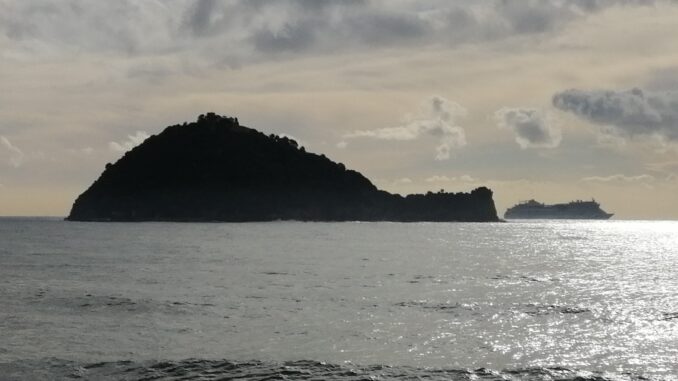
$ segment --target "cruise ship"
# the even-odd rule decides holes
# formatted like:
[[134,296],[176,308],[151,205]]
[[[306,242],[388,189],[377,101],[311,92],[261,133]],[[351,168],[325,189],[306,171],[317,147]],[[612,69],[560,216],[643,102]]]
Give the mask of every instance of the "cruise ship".
[[567,203],[549,205],[532,200],[518,204],[506,210],[504,217],[506,219],[587,219],[606,220],[614,215],[606,212],[600,208],[600,204],[594,200],[588,201],[579,200]]

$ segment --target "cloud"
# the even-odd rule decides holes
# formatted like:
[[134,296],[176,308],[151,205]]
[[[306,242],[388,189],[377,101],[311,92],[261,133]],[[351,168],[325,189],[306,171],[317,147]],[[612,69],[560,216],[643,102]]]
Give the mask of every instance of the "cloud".
[[432,136],[438,139],[439,143],[436,149],[436,160],[449,160],[451,149],[467,145],[464,128],[456,125],[456,119],[466,115],[466,110],[458,104],[439,96],[433,96],[422,103],[419,112],[414,116],[410,117],[403,125],[370,130],[358,130],[345,135],[345,139],[364,138],[370,138],[384,140],[397,140],[401,141],[416,140],[423,136]]
[[473,176],[467,175],[463,175],[458,178],[458,179],[463,182],[477,182],[478,180],[478,179],[471,177]]
[[126,152],[130,150],[144,141],[149,137],[149,134],[144,131],[138,131],[133,135],[128,135],[127,140],[119,142],[109,142],[109,147],[112,151],[119,152]]
[[644,4],[651,5],[652,1],[614,0],[545,0],[537,1],[499,0],[472,2],[461,0],[347,0],[343,1],[321,0],[255,0],[227,1],[202,0],[194,2],[184,10],[184,19],[193,36],[204,40],[208,38],[232,51],[245,51],[262,58],[288,53],[322,54],[413,45],[439,45],[446,46],[503,39],[518,35],[542,34],[559,28],[571,21],[612,6],[632,4]]
[[654,137],[666,142],[678,142],[678,92],[647,92],[637,88],[621,91],[605,90],[584,90],[572,89],[557,93],[553,97],[553,105],[563,111],[570,112],[583,119],[601,126],[600,132],[625,138],[644,137]]
[[499,127],[512,130],[515,135],[516,141],[522,149],[533,148],[555,148],[561,143],[561,131],[553,119],[541,111],[536,109],[524,108],[503,108],[495,112],[495,118],[497,119]]
[[628,176],[620,174],[605,176],[595,176],[582,178],[581,180],[585,182],[602,182],[606,183],[615,182],[623,182],[627,183],[640,182],[647,182],[654,181],[655,177],[651,175],[645,174],[634,176]]
[[348,143],[347,142],[342,140],[336,144],[336,147],[340,149],[345,149],[348,145]]
[[398,179],[394,181],[394,184],[410,184],[413,182],[410,178],[404,177],[399,179]]
[[456,178],[451,178],[447,176],[443,175],[435,175],[425,179],[425,181],[431,183],[446,182],[450,182],[454,180]]
[[0,3],[0,34],[4,35],[20,49],[31,54],[69,54],[82,51],[126,54],[132,56],[165,55],[172,53],[229,64],[277,59],[282,53],[294,58],[300,54],[331,54],[408,46],[452,46],[467,43],[479,43],[504,39],[514,36],[539,35],[559,29],[573,21],[605,8],[622,5],[652,5],[655,1],[611,0],[545,0],[541,1],[499,0],[482,1],[448,0],[417,1],[413,0],[349,0],[341,1],[319,0],[230,0],[158,1],[126,0],[91,2],[79,0],[62,0],[58,4],[48,0],[5,0]]
[[449,177],[445,175],[436,175],[426,178],[424,182],[435,183],[455,182],[459,182],[472,183],[477,182],[479,180],[467,174],[465,174],[457,177]]
[[25,156],[22,150],[12,144],[9,139],[4,136],[0,135],[0,158],[5,161],[10,165],[17,168],[23,163],[24,156]]
[[212,22],[212,14],[215,13],[217,2],[214,0],[195,0],[191,8],[190,6],[184,15],[186,24],[194,34],[200,36],[210,29]]
[[79,0],[67,0],[57,3],[46,0],[39,0],[28,2],[17,0],[0,2],[0,32],[16,43],[27,53],[48,55],[61,54],[67,55],[75,51],[102,52],[114,52],[128,54],[159,52],[167,47],[171,42],[172,18],[171,12],[179,11],[177,6],[165,5],[160,2],[127,0],[111,2],[91,3]]

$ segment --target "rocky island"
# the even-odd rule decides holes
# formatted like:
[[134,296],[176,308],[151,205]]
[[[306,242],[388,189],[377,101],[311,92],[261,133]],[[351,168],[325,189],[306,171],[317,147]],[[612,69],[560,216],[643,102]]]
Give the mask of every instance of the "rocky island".
[[67,219],[75,221],[259,221],[286,220],[317,221],[498,221],[491,190],[483,186],[468,193],[432,192],[403,196],[378,189],[363,175],[325,157],[307,152],[292,139],[275,135],[267,135],[239,124],[237,119],[209,113],[200,116],[196,122],[171,126],[126,153],[115,164],[108,164],[99,178],[77,198]]

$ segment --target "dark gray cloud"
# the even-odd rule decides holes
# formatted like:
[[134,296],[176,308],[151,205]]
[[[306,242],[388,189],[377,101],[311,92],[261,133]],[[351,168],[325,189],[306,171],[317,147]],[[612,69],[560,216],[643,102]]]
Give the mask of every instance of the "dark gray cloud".
[[[342,33],[348,38],[354,41],[371,47],[388,46],[398,43],[406,43],[433,35],[433,31],[429,22],[415,13],[395,12],[361,12],[358,14],[350,15],[346,18],[345,23],[346,28]],[[343,29],[345,25],[338,25]]]
[[315,36],[312,32],[314,26],[312,22],[307,23],[287,24],[279,30],[275,32],[269,29],[261,29],[254,34],[251,39],[256,50],[267,53],[296,52],[301,52],[306,50],[313,45]]
[[561,132],[553,120],[539,110],[527,108],[503,108],[494,113],[500,128],[505,128],[514,132],[516,138],[516,142],[524,149],[529,148],[553,148],[559,146],[561,139]]
[[191,8],[186,13],[187,16],[186,23],[195,35],[201,35],[211,28],[211,15],[216,11],[217,0],[197,0]]
[[73,51],[102,52],[120,52],[136,56],[179,52],[214,62],[243,62],[264,60],[284,54],[324,54],[418,45],[447,46],[508,38],[517,35],[543,34],[559,29],[572,20],[611,6],[651,4],[655,1],[609,0],[490,0],[486,1],[438,0],[419,1],[411,0],[352,0],[342,1],[320,0],[168,0],[164,1],[126,0],[94,2],[83,0],[62,0],[57,3],[47,0],[0,0],[0,33],[28,51],[43,50],[68,53]]
[[673,142],[678,141],[678,92],[647,92],[637,88],[621,91],[605,90],[585,90],[571,89],[553,95],[553,105],[561,110],[570,112],[583,119],[604,127],[601,132],[622,137],[650,136]]

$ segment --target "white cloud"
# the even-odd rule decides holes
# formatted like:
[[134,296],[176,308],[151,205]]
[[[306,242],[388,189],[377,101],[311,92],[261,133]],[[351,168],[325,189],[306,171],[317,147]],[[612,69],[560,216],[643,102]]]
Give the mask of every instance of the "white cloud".
[[394,184],[410,184],[413,182],[410,178],[404,177],[399,179],[398,179],[394,181]]
[[463,175],[458,178],[458,179],[463,182],[477,182],[478,180],[478,179],[471,177],[473,176],[467,175]]
[[144,131],[138,131],[133,135],[128,135],[127,140],[119,142],[109,142],[109,147],[112,151],[119,152],[127,152],[147,139],[150,135]]
[[616,175],[604,176],[595,176],[582,178],[581,180],[587,182],[603,182],[607,183],[614,182],[623,182],[627,183],[638,182],[650,182],[655,180],[655,177],[651,175],[645,174],[634,176],[628,176],[620,174],[614,174]]
[[341,149],[345,149],[348,145],[349,144],[345,141],[341,141],[336,144],[337,149],[338,148]]
[[9,139],[4,136],[0,136],[0,158],[5,161],[10,165],[17,168],[23,163],[24,156],[25,156],[22,150],[12,144]]
[[425,179],[425,181],[430,183],[447,182],[453,181],[456,178],[451,178],[444,175],[435,175]]
[[458,182],[470,183],[474,183],[479,181],[478,179],[466,174],[459,176],[449,177],[445,175],[436,175],[426,178],[424,182],[435,183]]
[[433,96],[422,103],[418,113],[406,121],[403,125],[370,130],[358,130],[345,135],[345,139],[362,138],[370,138],[384,140],[397,140],[401,141],[416,140],[423,136],[432,136],[438,139],[440,143],[436,147],[436,160],[442,160],[449,159],[451,149],[459,147],[464,147],[467,143],[464,129],[456,124],[456,119],[465,116],[467,112],[463,107],[440,96]]
[[528,108],[507,108],[505,107],[495,112],[495,117],[498,122],[499,127],[511,130],[515,135],[516,141],[522,149],[533,148],[555,148],[560,144],[562,137],[561,131],[552,117],[540,110]]

